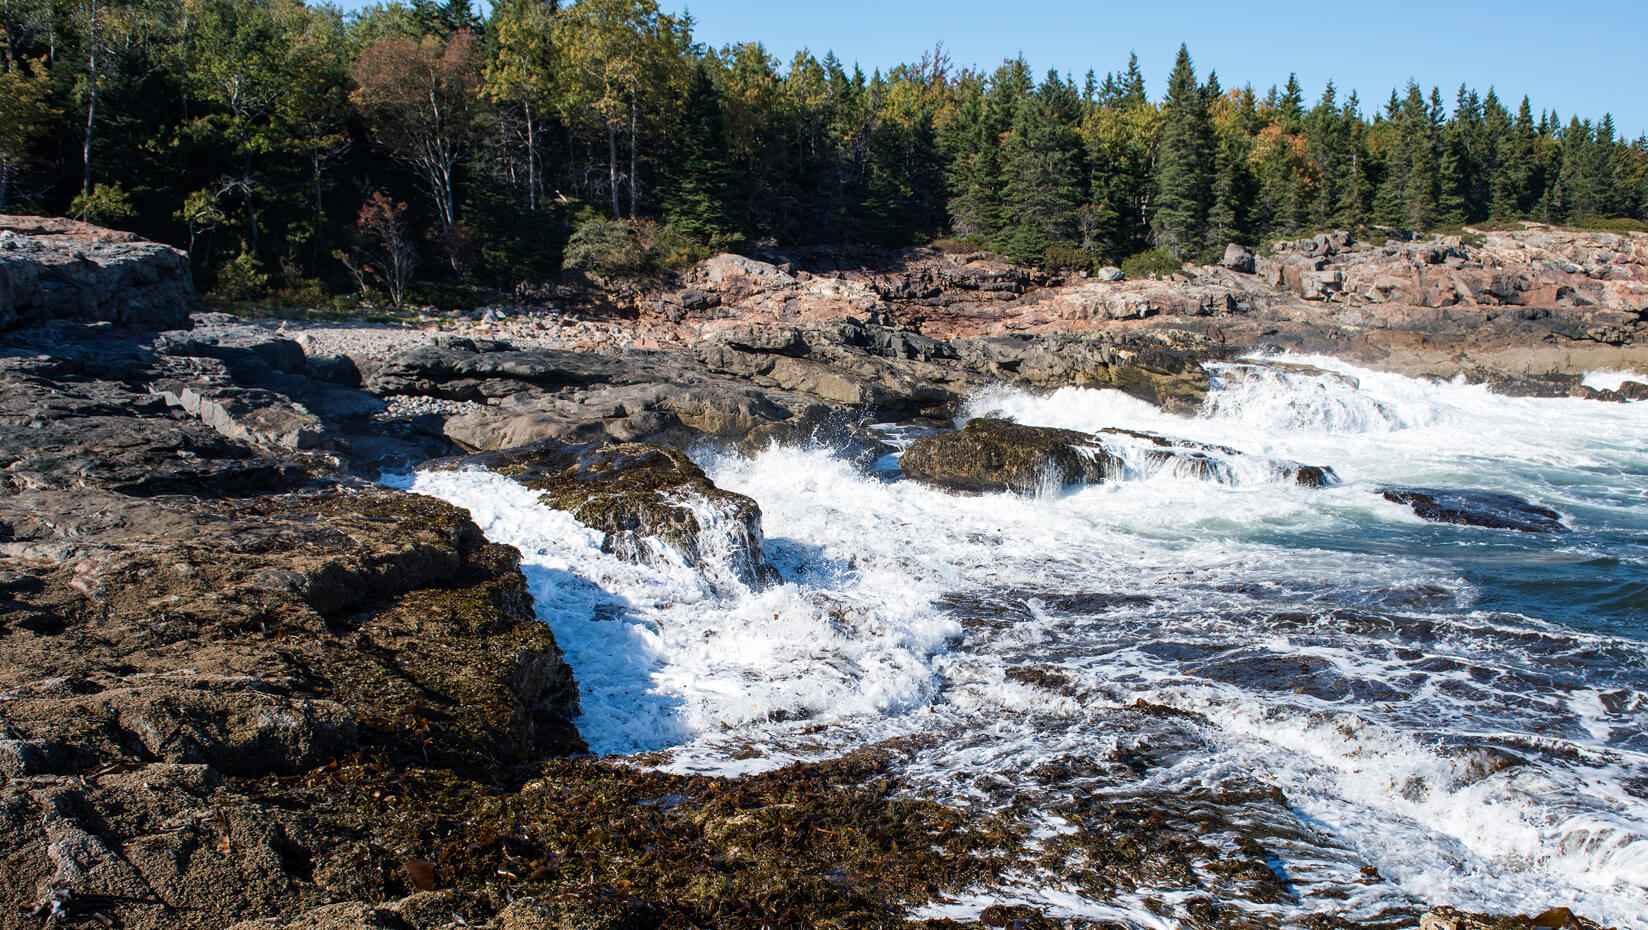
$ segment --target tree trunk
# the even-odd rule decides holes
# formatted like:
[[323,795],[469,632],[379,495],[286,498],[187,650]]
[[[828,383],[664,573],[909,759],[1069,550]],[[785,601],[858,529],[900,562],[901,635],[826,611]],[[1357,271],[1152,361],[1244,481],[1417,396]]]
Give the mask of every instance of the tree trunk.
[[249,141],[243,136],[241,145],[246,153],[243,162],[242,192],[247,214],[252,254],[256,255],[259,247],[260,231],[253,199],[254,187],[252,179],[252,163]]
[[97,23],[98,9],[96,0],[92,0],[89,6],[90,14],[88,34],[88,102],[83,147],[83,180],[82,195],[89,197],[91,186],[91,164],[90,160],[99,81],[97,65],[98,33]]
[[638,131],[637,108],[635,102],[632,98],[630,106],[630,156],[629,175],[630,213],[632,217],[638,215],[638,173],[637,166]]
[[619,196],[617,176],[617,133],[616,124],[609,120],[607,126],[609,157],[609,182],[613,214],[614,219],[622,218]]
[[534,115],[530,101],[524,101],[525,124],[527,151],[527,179],[529,206],[530,212],[536,212],[538,208],[537,152],[536,148]]

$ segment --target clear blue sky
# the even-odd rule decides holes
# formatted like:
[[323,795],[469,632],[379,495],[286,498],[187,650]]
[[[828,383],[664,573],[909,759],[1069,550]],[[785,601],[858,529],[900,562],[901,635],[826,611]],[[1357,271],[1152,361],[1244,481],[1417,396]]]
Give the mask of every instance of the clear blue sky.
[[1226,89],[1250,83],[1261,92],[1295,72],[1312,100],[1331,78],[1344,94],[1355,88],[1369,111],[1410,79],[1440,87],[1449,106],[1461,81],[1485,93],[1492,84],[1512,109],[1525,93],[1538,113],[1542,108],[1593,119],[1611,111],[1619,133],[1631,138],[1648,131],[1648,0],[1599,0],[1571,5],[1549,0],[1344,0],[1327,3],[1213,0],[947,0],[658,0],[665,10],[691,12],[697,39],[713,46],[756,39],[785,62],[802,46],[861,64],[866,71],[914,60],[941,40],[957,65],[992,66],[1022,51],[1039,75],[1051,67],[1081,75],[1090,67],[1101,74],[1124,67],[1130,50],[1137,52],[1153,98],[1160,97],[1179,42],[1188,43],[1200,76],[1214,68]]

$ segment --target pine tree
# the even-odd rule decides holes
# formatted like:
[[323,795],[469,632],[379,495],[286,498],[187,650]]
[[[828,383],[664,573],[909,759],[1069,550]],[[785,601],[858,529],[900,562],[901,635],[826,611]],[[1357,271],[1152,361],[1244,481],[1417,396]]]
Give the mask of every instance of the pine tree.
[[1208,208],[1212,201],[1213,142],[1206,98],[1196,79],[1187,46],[1181,45],[1169,82],[1167,96],[1163,105],[1163,123],[1155,175],[1157,190],[1152,228],[1152,235],[1156,245],[1182,257],[1193,256],[1203,248]]

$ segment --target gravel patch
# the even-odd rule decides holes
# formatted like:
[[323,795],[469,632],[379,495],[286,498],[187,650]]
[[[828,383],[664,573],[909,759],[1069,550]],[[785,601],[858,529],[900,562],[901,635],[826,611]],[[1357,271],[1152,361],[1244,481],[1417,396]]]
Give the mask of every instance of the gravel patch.
[[395,395],[386,399],[387,407],[373,418],[380,421],[405,420],[425,416],[452,416],[476,413],[487,409],[486,405],[475,401],[460,401],[424,396]]

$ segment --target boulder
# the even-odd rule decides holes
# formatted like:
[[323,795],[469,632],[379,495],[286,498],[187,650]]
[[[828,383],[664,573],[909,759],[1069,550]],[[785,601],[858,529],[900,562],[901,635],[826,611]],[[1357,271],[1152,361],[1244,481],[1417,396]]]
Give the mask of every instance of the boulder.
[[748,587],[778,581],[777,571],[766,561],[759,506],[750,498],[718,488],[686,454],[674,448],[634,443],[570,445],[548,440],[527,447],[465,457],[436,464],[435,468],[480,467],[502,474],[538,492],[545,505],[568,512],[581,523],[603,533],[603,550],[634,561],[656,561],[664,556],[654,546],[667,546],[679,559],[712,578],[723,570]]
[[61,320],[108,323],[157,330],[188,328],[195,301],[188,259],[180,250],[74,221],[0,215],[0,331]]
[[1126,279],[1125,273],[1119,268],[1114,266],[1104,266],[1096,271],[1093,277],[1102,282],[1120,282]]
[[1242,274],[1253,274],[1256,269],[1256,258],[1252,252],[1239,244],[1231,243],[1227,247],[1220,261],[1221,266]]
[[899,463],[906,476],[943,489],[973,492],[1010,491],[1027,495],[1055,491],[1072,484],[1098,483],[1119,466],[1090,435],[1071,430],[1027,426],[993,417],[969,420],[960,430],[919,437],[905,449]]
[[1023,494],[1054,492],[1066,486],[1149,477],[1164,473],[1186,478],[1236,485],[1258,471],[1265,480],[1281,480],[1316,489],[1339,482],[1331,468],[1248,456],[1236,449],[1133,430],[1106,428],[1094,433],[1024,425],[989,417],[970,420],[961,430],[919,437],[906,448],[900,463],[905,475],[936,487],[969,492],[1011,491]]

